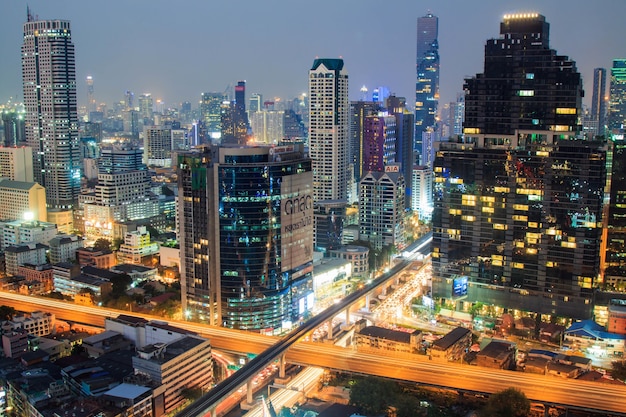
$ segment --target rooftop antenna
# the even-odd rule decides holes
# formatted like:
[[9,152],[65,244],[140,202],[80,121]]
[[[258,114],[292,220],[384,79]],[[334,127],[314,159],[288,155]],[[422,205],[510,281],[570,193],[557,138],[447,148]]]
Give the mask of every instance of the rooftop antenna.
[[31,22],[34,21],[33,16],[31,12],[31,10],[29,6],[27,4],[27,22]]

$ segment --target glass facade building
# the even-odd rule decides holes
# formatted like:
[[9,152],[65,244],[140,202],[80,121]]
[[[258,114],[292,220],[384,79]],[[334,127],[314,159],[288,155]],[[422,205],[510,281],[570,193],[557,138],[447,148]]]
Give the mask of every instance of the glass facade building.
[[607,152],[606,143],[579,139],[582,83],[574,63],[548,47],[549,26],[542,15],[528,13],[520,15],[506,15],[501,25],[501,38],[488,40],[485,49],[485,72],[466,81],[466,113],[463,137],[456,142],[442,142],[437,150],[433,170],[435,178],[433,224],[433,296],[463,310],[478,302],[506,309],[531,312],[552,316],[587,319],[592,316],[593,294],[600,281],[600,259]]
[[290,328],[293,323],[303,318],[313,306],[312,271],[313,231],[313,216],[311,160],[304,155],[302,147],[295,144],[281,147],[218,147],[202,155],[190,153],[179,155],[179,186],[183,185],[183,196],[179,208],[181,215],[181,246],[183,262],[183,278],[184,308],[201,320],[231,328],[275,333]]

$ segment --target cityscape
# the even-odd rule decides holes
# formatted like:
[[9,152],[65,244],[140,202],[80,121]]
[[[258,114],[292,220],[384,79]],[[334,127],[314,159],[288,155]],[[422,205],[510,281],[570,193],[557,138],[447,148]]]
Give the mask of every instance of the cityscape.
[[[72,417],[437,416],[626,416],[626,141],[626,32],[618,18],[626,6],[607,0],[592,4],[581,0],[524,6],[495,1],[418,4],[402,0],[385,10],[374,1],[304,4],[283,1],[214,5],[192,0],[183,7],[143,1],[102,5],[65,0],[58,3],[9,4],[0,22],[3,81],[0,91],[0,416]],[[586,15],[585,25],[572,24]]]

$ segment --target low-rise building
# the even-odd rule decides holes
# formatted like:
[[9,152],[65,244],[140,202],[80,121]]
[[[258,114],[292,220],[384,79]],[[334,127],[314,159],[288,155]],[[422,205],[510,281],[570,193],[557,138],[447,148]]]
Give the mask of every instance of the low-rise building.
[[4,249],[5,254],[6,274],[11,276],[18,274],[19,266],[27,264],[42,265],[47,263],[46,254],[49,247],[43,244],[31,242],[31,243],[15,245],[10,245]]
[[626,335],[626,300],[616,299],[611,299],[608,308],[608,313],[607,328],[608,332],[617,334]]
[[19,358],[23,355],[28,351],[28,334],[26,330],[22,329],[15,329],[17,330],[2,331],[2,345],[4,356],[10,358]]
[[476,362],[478,366],[499,369],[515,369],[515,363],[516,349],[514,344],[500,341],[492,341],[488,344],[476,354]]
[[366,351],[371,350],[375,350],[379,352],[408,353],[418,353],[421,347],[422,337],[421,331],[415,330],[411,332],[401,331],[374,326],[366,326],[361,329],[355,328],[355,337],[357,349]]
[[76,259],[81,266],[93,266],[99,268],[108,269],[116,265],[117,261],[115,254],[113,252],[100,250],[92,247],[85,247],[76,249]]
[[17,315],[11,320],[6,321],[2,323],[2,330],[13,330],[24,329],[29,334],[36,336],[46,336],[56,332],[55,323],[56,325],[55,315],[53,314],[40,311],[34,311],[29,316],[25,315]]
[[605,328],[596,323],[592,320],[584,320],[572,324],[564,333],[564,344],[569,346],[573,349],[582,351],[585,350],[598,356],[613,356],[622,357],[625,353],[626,335],[607,332]]
[[352,274],[354,277],[365,278],[369,277],[369,249],[365,247],[353,245],[345,245],[347,246],[342,246],[336,249],[332,249],[328,251],[330,257],[342,259],[349,261],[352,265]]
[[84,240],[82,237],[75,235],[62,235],[64,234],[56,236],[49,241],[49,255],[50,263],[68,262],[76,260],[76,251],[80,248],[84,247]]
[[133,284],[137,284],[155,279],[157,275],[157,269],[141,265],[133,264],[118,264],[109,269],[113,272],[123,274],[127,274],[131,279]]
[[[53,269],[51,263],[46,263],[41,265],[31,264],[24,264],[18,266],[16,275],[24,277],[26,282],[39,282],[43,284],[43,292],[46,293],[52,291],[53,285]],[[30,290],[28,295],[36,295],[41,293]]]
[[429,351],[430,356],[433,360],[446,361],[460,361],[463,357],[465,353],[472,343],[472,334],[470,330],[462,327],[455,328],[439,339],[434,341]]
[[121,350],[133,349],[134,345],[131,340],[127,339],[121,334],[117,332],[109,330],[104,330],[106,331],[83,339],[82,345],[89,357],[96,358],[110,352]]
[[168,414],[186,401],[182,394],[182,390],[194,388],[208,389],[213,383],[213,365],[210,341],[197,336],[186,336],[168,344],[147,345],[137,350],[137,356],[133,357],[133,366],[136,372],[146,374],[154,381],[165,386],[165,410]]

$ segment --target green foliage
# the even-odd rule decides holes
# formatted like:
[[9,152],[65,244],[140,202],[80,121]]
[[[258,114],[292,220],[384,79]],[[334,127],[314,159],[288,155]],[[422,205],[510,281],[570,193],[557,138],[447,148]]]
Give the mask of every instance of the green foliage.
[[350,404],[354,405],[362,409],[366,414],[371,415],[386,414],[390,406],[392,406],[397,397],[400,392],[398,386],[393,382],[384,379],[370,377],[372,378],[363,378],[357,379],[351,389],[350,398]]
[[124,296],[128,288],[132,281],[132,278],[127,274],[116,274],[110,278],[112,285],[112,291],[110,295],[114,298]]
[[615,379],[623,381],[626,381],[626,360],[622,360],[618,361],[613,361],[612,364],[611,376]]
[[507,390],[501,391],[490,396],[485,406],[480,414],[483,417],[525,417],[529,415],[530,411],[530,402],[522,391],[515,388],[508,388]]
[[106,252],[111,250],[111,241],[107,239],[103,238],[100,238],[95,241],[93,245],[94,249]]
[[10,306],[0,305],[0,320],[12,320],[16,313],[16,312],[15,308]]
[[177,312],[179,312],[181,308],[181,301],[173,298],[171,298],[166,301],[154,307],[152,311],[153,315],[158,315],[167,318],[174,318]]

